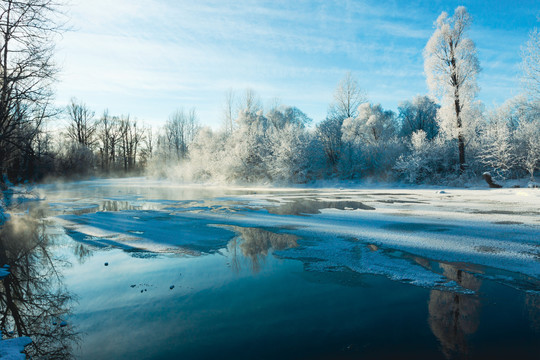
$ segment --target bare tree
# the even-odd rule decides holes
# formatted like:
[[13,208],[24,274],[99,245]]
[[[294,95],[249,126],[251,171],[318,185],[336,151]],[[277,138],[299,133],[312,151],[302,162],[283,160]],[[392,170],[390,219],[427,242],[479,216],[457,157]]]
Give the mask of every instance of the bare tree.
[[474,42],[466,36],[466,31],[470,27],[472,20],[465,7],[460,6],[455,9],[454,15],[450,18],[446,12],[442,12],[435,23],[436,30],[429,40],[424,51],[425,62],[424,66],[428,85],[433,94],[442,96],[444,101],[452,110],[450,120],[454,122],[456,131],[455,136],[458,140],[459,162],[461,173],[465,168],[465,138],[463,128],[463,110],[472,103],[477,93],[476,77],[480,70]]
[[234,90],[230,89],[225,94],[224,117],[224,130],[226,135],[229,136],[233,133],[233,127],[235,116],[235,95]]
[[55,78],[57,71],[52,59],[54,47],[53,37],[61,27],[56,21],[58,12],[58,5],[52,0],[5,0],[0,3],[0,126],[0,172],[5,173],[12,164],[16,157],[28,158],[34,155],[31,143],[38,133],[44,120],[51,116],[51,109],[50,102],[52,95],[51,85]]
[[143,167],[147,165],[149,161],[153,158],[154,153],[155,141],[153,128],[149,125],[150,126],[143,126],[143,146],[140,152],[140,163]]
[[120,147],[122,154],[122,160],[125,173],[126,172],[134,170],[136,163],[138,149],[144,138],[144,128],[138,126],[137,120],[130,120],[129,117],[120,120]]
[[241,110],[247,113],[251,114],[255,114],[262,109],[261,101],[256,92],[252,88],[247,88],[244,93],[243,97],[241,100],[240,106]]
[[199,129],[198,121],[195,109],[191,109],[187,114],[183,109],[179,109],[172,114],[165,125],[165,136],[169,153],[175,153],[177,160],[184,159],[188,156],[188,147],[193,141]]
[[366,93],[358,86],[358,81],[350,71],[345,74],[343,79],[339,82],[334,94],[334,103],[331,105],[329,113],[335,117],[343,119],[356,117],[358,113],[358,107],[363,103],[367,101]]
[[78,102],[78,99],[72,98],[70,103],[66,109],[69,121],[67,132],[67,136],[75,142],[91,149],[96,142],[95,136],[97,125],[94,119],[94,112],[87,107],[83,102]]
[[105,110],[98,124],[97,134],[99,139],[99,150],[100,154],[102,171],[108,172],[115,166],[116,160],[116,149],[120,138],[119,123],[119,118],[109,116],[107,109]]

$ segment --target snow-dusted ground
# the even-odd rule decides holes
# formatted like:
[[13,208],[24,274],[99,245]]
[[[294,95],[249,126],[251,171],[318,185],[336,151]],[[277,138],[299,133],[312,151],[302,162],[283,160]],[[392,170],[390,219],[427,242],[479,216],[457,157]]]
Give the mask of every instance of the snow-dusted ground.
[[[540,290],[540,189],[427,189],[404,188],[394,189],[342,188],[338,189],[280,188],[232,188],[180,185],[169,182],[134,178],[130,179],[98,180],[37,188],[39,198],[45,198],[54,217],[72,238],[91,246],[102,247],[111,246],[129,250],[182,253],[196,255],[219,251],[235,236],[234,229],[223,225],[246,227],[261,227],[272,232],[293,234],[299,237],[296,247],[274,251],[280,257],[302,261],[306,269],[312,271],[348,271],[383,275],[391,279],[426,287],[470,292],[444,270],[447,264],[481,277],[487,277],[524,290],[536,292]],[[256,238],[245,241],[258,242]]]
[[21,360],[26,359],[26,355],[23,353],[25,346],[31,343],[31,339],[25,336],[23,337],[13,338],[1,340],[2,336],[0,332],[0,359],[7,360]]

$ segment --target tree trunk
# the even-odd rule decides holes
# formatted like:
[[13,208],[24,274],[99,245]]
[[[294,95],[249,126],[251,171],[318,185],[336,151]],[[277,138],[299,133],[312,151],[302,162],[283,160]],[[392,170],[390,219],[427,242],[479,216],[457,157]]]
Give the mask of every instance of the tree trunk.
[[465,143],[462,130],[462,124],[461,111],[459,95],[459,89],[456,84],[454,97],[455,99],[455,103],[456,123],[458,131],[458,145],[459,159],[460,173],[462,174],[465,169]]

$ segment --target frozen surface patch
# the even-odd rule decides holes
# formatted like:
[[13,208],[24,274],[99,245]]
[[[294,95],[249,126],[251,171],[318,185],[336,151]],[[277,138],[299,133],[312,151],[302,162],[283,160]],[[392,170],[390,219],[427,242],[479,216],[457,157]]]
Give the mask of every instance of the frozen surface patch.
[[211,224],[206,220],[170,214],[162,211],[141,211],[129,210],[114,212],[102,212],[80,215],[62,215],[57,217],[61,225],[68,230],[68,234],[78,241],[89,243],[99,247],[112,246],[128,250],[143,250],[155,252],[177,252],[180,246],[192,251],[209,252],[215,251],[226,246],[228,241],[234,236],[232,231],[222,228],[207,226]]
[[382,275],[394,280],[422,287],[456,291],[464,293],[472,292],[460,286],[454,281],[427,269],[419,264],[401,257],[399,253],[393,256],[389,253],[373,245],[367,245],[352,239],[333,238],[315,241],[310,241],[310,245],[278,252],[279,256],[289,259],[295,259],[303,261],[307,270],[314,271],[339,271],[347,269],[362,274],[369,274]]
[[10,274],[9,268],[9,264],[8,266],[7,264],[0,268],[0,279],[2,279],[6,277]]

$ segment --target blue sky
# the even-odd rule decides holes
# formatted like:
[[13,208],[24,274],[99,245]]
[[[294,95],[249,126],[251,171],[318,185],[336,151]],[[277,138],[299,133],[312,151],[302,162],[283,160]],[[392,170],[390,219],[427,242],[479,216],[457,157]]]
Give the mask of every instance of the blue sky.
[[57,88],[57,104],[64,105],[72,96],[82,100],[99,115],[108,107],[110,115],[125,114],[155,125],[163,124],[174,109],[195,107],[202,123],[217,128],[221,125],[225,94],[230,87],[240,93],[247,87],[256,90],[267,107],[278,99],[283,104],[297,106],[317,122],[324,118],[336,85],[347,71],[352,71],[371,101],[396,111],[399,103],[428,92],[424,76],[422,51],[434,30],[433,23],[443,10],[451,14],[457,5],[465,5],[475,20],[468,34],[476,42],[482,72],[479,78],[479,98],[489,108],[519,93],[520,47],[524,45],[532,28],[539,25],[540,4],[536,1],[397,1],[308,1],[138,0],[72,0],[67,10],[72,30],[66,33],[58,43],[57,60],[62,70]]

